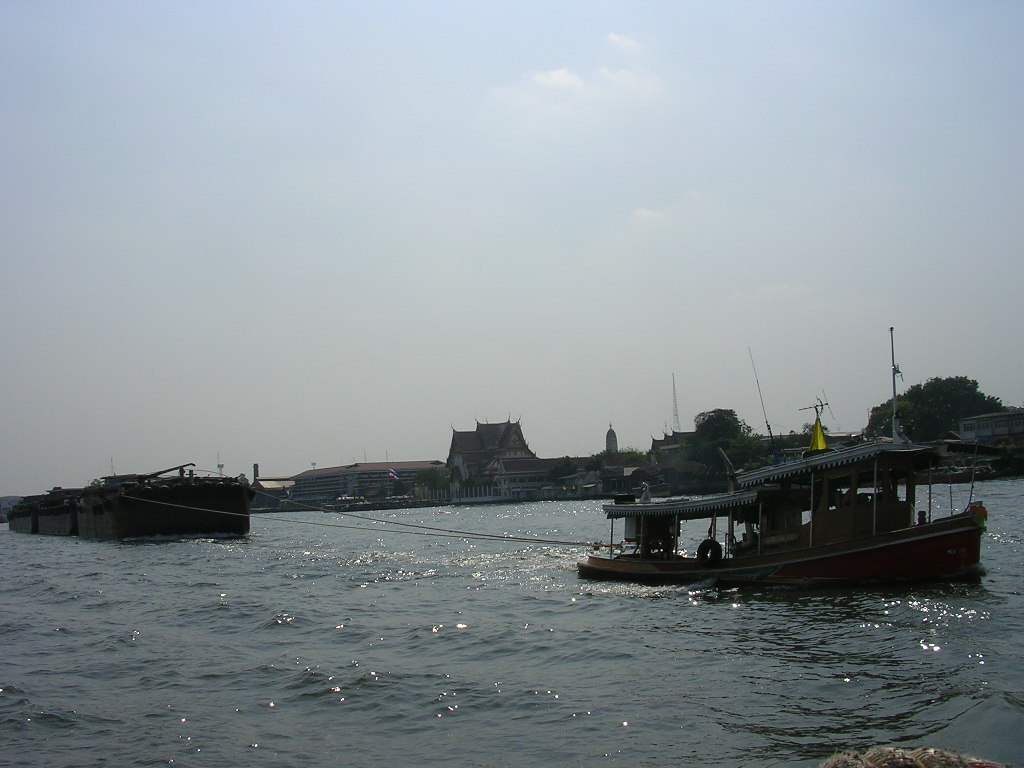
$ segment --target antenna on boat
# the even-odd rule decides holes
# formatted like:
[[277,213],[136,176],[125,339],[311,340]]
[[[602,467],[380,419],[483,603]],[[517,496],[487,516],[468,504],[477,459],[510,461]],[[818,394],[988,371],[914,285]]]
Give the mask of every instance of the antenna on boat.
[[897,396],[896,377],[899,375],[902,381],[902,374],[895,360],[894,345],[894,328],[890,326],[890,340],[892,372],[892,439],[894,444],[909,444],[901,420],[901,415],[897,403]]
[[816,419],[820,419],[820,415],[823,410],[829,406],[828,402],[822,400],[822,398],[816,398],[816,403],[811,406],[800,408],[800,411],[813,409],[815,411]]
[[750,358],[754,374],[760,402],[765,420],[773,460],[778,460],[779,454],[765,408],[763,398],[753,357],[750,349],[748,346],[748,354]]
[[[828,408],[828,410],[833,421],[837,421],[835,416],[828,402],[827,395],[822,387],[822,396],[824,400],[823,405]],[[837,428],[839,426],[837,422]]]

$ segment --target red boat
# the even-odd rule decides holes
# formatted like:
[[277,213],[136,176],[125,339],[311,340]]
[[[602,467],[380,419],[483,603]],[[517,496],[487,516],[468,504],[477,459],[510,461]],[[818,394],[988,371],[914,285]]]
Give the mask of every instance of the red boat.
[[[897,407],[896,380],[899,370],[893,353],[892,373],[893,389],[892,439],[829,450],[818,417],[815,421],[810,448],[801,458],[733,475],[733,492],[712,497],[651,501],[645,492],[639,501],[629,495],[603,507],[612,522],[610,542],[615,542],[615,519],[625,521],[625,537],[620,545],[598,549],[578,564],[580,576],[682,584],[713,583],[724,586],[756,583],[814,585],[922,580],[966,580],[981,575],[980,545],[988,514],[981,502],[970,503],[964,512],[938,515],[930,485],[918,480],[953,454],[978,453],[978,446],[952,440],[916,446],[907,439]],[[681,522],[710,519],[708,533],[692,555],[680,550]],[[718,538],[719,518],[724,519],[724,544]]]
[[[754,583],[815,585],[916,580],[957,580],[975,578],[980,574],[980,543],[988,514],[979,501],[957,515],[934,516],[930,487],[916,484],[916,473],[935,461],[936,456],[961,447],[956,443],[917,445],[884,442],[816,452],[801,459],[736,475],[736,491],[712,497],[654,501],[619,498],[603,507],[612,522],[612,542],[616,519],[625,522],[625,538],[619,546],[596,551],[578,564],[582,577],[692,584],[712,579],[722,586]],[[692,555],[680,550],[680,523],[700,519],[710,520],[708,534]],[[719,520],[725,525],[719,541]]]

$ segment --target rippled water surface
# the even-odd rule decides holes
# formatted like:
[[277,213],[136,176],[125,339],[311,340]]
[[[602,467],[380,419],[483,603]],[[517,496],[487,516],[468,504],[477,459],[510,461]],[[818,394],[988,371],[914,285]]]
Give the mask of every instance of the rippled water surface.
[[[813,766],[838,750],[880,743],[945,747],[1024,766],[1024,548],[1024,480],[985,482],[975,489],[991,513],[982,553],[987,572],[980,584],[915,586],[817,592],[782,590],[705,591],[580,581],[574,571],[582,546],[473,540],[451,533],[432,536],[384,531],[384,526],[316,512],[256,515],[247,539],[109,543],[13,534],[0,525],[4,609],[0,614],[0,764],[15,766],[172,765],[193,766]],[[597,502],[551,503],[377,512],[395,522],[566,541],[605,540],[609,529]]]

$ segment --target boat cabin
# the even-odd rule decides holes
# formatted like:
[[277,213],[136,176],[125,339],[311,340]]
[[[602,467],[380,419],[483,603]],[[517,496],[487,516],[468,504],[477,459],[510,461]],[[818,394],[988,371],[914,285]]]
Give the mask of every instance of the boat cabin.
[[[707,539],[698,546],[697,559],[740,558],[848,542],[900,530],[931,521],[933,501],[929,485],[919,490],[917,474],[934,461],[935,448],[872,443],[833,451],[821,452],[793,461],[736,475],[736,492],[703,499],[637,502],[630,497],[619,497],[604,509],[612,522],[612,542],[615,519],[623,518],[626,533],[618,555],[647,559],[679,558],[681,522],[691,520],[709,520]],[[724,552],[718,557],[719,539],[724,539]],[[724,536],[719,536],[719,526],[724,525]]]

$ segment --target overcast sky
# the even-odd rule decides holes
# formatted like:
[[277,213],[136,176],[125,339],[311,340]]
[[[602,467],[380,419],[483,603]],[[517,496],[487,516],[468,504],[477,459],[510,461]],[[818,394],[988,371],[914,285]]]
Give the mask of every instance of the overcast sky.
[[967,375],[1009,406],[1024,404],[1024,259],[1024,4],[1017,2],[463,2],[3,2],[0,6],[0,299],[2,376],[0,494],[27,494],[116,472],[145,472],[189,461],[232,474],[286,475],[352,461],[446,459],[453,428],[517,418],[538,456],[589,455],[602,450],[609,422],[623,447],[645,448],[673,422],[673,373],[682,429],[701,411],[729,407],[754,428],[765,431],[752,358],[773,432],[800,430],[817,398],[829,400],[824,422],[832,430],[858,430],[891,392],[889,326],[894,326],[903,387],[935,377]]

